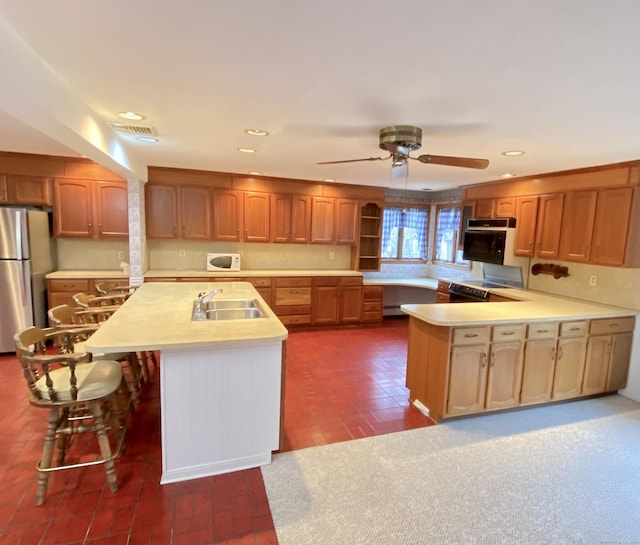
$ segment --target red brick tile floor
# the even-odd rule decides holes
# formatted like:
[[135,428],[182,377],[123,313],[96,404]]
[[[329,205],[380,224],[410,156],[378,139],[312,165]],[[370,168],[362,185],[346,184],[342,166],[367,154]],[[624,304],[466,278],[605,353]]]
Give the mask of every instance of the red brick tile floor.
[[[15,355],[0,355],[0,383],[3,391],[0,402],[0,544],[225,544],[276,544],[277,539],[261,474],[259,468],[167,485],[160,485],[161,461],[158,372],[152,370],[151,381],[145,385],[127,432],[127,450],[116,461],[119,489],[114,495],[106,485],[102,466],[52,473],[44,506],[35,507],[36,474],[35,465],[40,456],[46,423],[46,412],[28,405],[26,387]],[[287,344],[283,452],[427,426],[433,423],[408,403],[408,392],[404,385],[407,341],[407,317],[387,318],[381,327],[291,332]]]

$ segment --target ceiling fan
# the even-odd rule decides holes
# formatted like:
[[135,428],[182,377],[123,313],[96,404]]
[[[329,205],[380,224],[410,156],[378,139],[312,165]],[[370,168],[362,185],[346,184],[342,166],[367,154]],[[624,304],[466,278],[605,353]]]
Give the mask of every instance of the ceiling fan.
[[422,129],[418,127],[405,125],[394,125],[380,129],[379,138],[379,147],[391,154],[387,157],[374,157],[336,161],[317,162],[318,165],[385,160],[392,159],[392,174],[394,178],[406,177],[408,173],[408,159],[419,161],[423,163],[479,169],[485,169],[490,164],[487,159],[445,156],[425,154],[415,157],[409,156],[410,152],[415,151],[421,148],[422,134]]

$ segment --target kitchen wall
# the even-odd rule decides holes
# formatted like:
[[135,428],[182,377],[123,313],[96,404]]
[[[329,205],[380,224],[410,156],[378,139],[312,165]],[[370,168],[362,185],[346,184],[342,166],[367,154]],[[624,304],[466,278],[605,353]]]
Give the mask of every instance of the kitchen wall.
[[241,268],[245,270],[267,269],[296,269],[345,270],[351,269],[351,246],[341,245],[242,243],[205,241],[147,240],[147,247],[149,254],[149,268],[153,270],[172,269],[185,270],[189,269],[206,270],[206,253],[241,253]]
[[129,244],[128,240],[97,240],[82,238],[57,238],[57,252],[58,270],[120,270],[120,261],[128,261]]

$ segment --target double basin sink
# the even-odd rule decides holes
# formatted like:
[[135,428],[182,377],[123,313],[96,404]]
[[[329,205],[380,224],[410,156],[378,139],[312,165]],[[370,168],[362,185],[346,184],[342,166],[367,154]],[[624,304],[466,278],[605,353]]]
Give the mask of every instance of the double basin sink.
[[198,306],[198,301],[194,301],[192,316],[192,321],[216,321],[246,319],[256,319],[265,317],[264,311],[256,299],[215,299]]

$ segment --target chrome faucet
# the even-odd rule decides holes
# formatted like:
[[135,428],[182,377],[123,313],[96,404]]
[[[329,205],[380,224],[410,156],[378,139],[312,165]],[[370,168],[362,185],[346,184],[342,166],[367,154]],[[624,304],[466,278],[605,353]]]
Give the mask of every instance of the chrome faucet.
[[203,305],[205,304],[215,296],[219,293],[223,293],[223,288],[219,289],[214,289],[209,292],[210,293],[200,292],[198,296],[195,312],[199,313],[203,312]]

